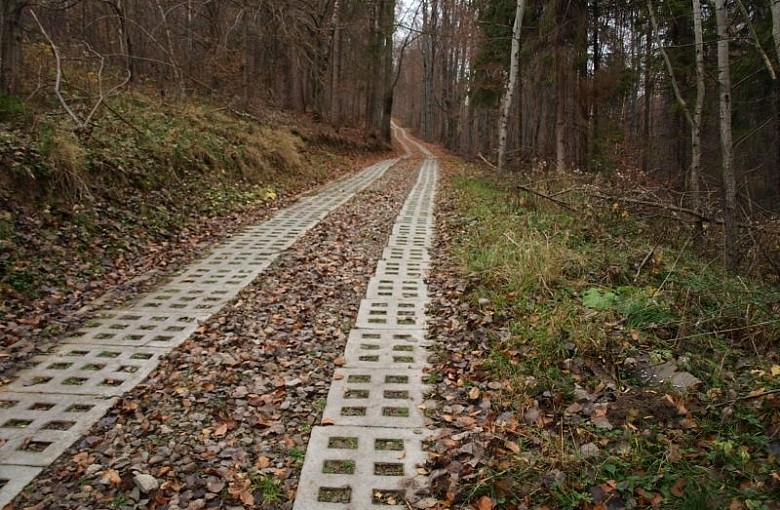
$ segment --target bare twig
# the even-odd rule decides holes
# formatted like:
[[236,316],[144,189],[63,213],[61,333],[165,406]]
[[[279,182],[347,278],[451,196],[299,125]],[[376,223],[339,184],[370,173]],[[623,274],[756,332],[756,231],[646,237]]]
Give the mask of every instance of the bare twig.
[[679,261],[686,249],[691,239],[687,239],[684,245],[678,254],[672,267],[668,272],[666,276],[654,293],[653,295],[657,295],[659,294],[671,275],[675,270]]
[[498,168],[497,167],[489,161],[480,153],[478,153],[478,157],[485,163],[489,166],[494,169]]
[[541,193],[522,185],[518,185],[514,186],[518,189],[539,197],[550,201],[563,208],[572,212],[576,212],[574,208],[567,203],[548,195]]
[[633,280],[635,282],[637,281],[640,275],[643,268],[648,261],[653,255],[658,247],[660,242],[657,242],[653,247],[647,254],[641,263],[637,271]]
[[61,58],[59,50],[44,28],[36,14],[32,9],[30,13],[38,26],[42,34],[47,41],[54,55],[56,63],[56,73],[54,89],[55,93],[64,109],[74,121],[77,125],[77,129],[83,129],[84,124],[74,111],[69,106],[61,93],[62,71]]
[[740,401],[752,400],[766,396],[780,393],[780,387],[775,389],[767,390],[761,392],[748,394],[725,402],[718,403],[713,405],[713,407],[721,407],[734,404]]

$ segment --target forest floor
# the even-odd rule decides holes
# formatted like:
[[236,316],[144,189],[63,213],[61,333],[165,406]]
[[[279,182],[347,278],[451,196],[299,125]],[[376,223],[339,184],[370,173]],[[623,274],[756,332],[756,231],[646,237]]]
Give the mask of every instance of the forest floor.
[[[780,498],[780,321],[780,291],[774,286],[729,274],[703,250],[693,251],[678,223],[660,223],[620,202],[595,199],[594,188],[619,196],[631,182],[594,182],[593,177],[527,175],[499,181],[480,168],[439,151],[442,174],[437,206],[438,236],[429,283],[432,393],[428,417],[441,434],[429,446],[432,460],[423,468],[432,481],[432,492],[408,504],[418,508],[531,509],[715,508],[778,510]],[[171,354],[145,382],[124,396],[94,428],[53,464],[16,501],[17,508],[291,508],[310,428],[319,422],[326,392],[360,299],[411,182],[409,166],[400,166],[336,211],[289,249],[232,303]],[[89,214],[50,198],[48,209],[31,211],[3,196],[3,304],[0,328],[4,376],[11,375],[28,358],[86,319],[85,304],[107,308],[147,290],[167,272],[204,252],[223,236],[262,218],[299,192],[380,155],[363,152],[347,166],[326,146],[303,163],[288,154],[289,185],[279,185],[280,175],[206,192],[215,202],[201,213],[166,206],[187,201],[162,192],[151,194],[165,206],[149,209],[150,193],[138,192],[131,208],[110,212],[121,202],[82,190]],[[132,480],[137,471],[155,476],[161,487],[149,494],[140,492]],[[264,376],[263,392],[248,393],[243,377],[247,371]],[[199,174],[183,172],[179,197],[187,197]],[[27,156],[9,149],[2,154],[23,164]],[[210,156],[187,153],[183,160],[209,161]],[[313,173],[292,171],[314,165],[323,170]]]

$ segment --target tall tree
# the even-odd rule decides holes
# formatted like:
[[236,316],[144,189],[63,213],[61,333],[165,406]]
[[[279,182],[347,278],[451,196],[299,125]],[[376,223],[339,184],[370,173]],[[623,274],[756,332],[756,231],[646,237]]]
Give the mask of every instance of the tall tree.
[[726,264],[731,269],[736,268],[739,258],[737,244],[738,228],[736,218],[737,213],[736,192],[736,180],[733,167],[733,161],[731,79],[729,53],[729,15],[726,4],[726,0],[715,0],[715,11],[718,40],[717,47],[719,93],[719,115],[721,146],[723,191],[724,191],[725,254]]
[[510,59],[510,71],[501,105],[499,128],[498,153],[498,169],[499,173],[504,173],[506,165],[506,154],[507,136],[510,114],[517,85],[518,72],[520,63],[520,42],[522,26],[522,21],[525,8],[525,0],[517,0],[515,18],[513,27],[512,40]]
[[17,93],[19,88],[19,79],[18,75],[22,61],[22,34],[21,17],[29,2],[25,0],[2,0],[0,10],[0,93]]

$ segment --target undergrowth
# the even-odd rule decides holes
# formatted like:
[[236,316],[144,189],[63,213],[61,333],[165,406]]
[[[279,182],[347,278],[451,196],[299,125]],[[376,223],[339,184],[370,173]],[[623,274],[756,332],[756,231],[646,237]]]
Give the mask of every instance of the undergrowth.
[[0,96],[0,343],[9,344],[19,339],[13,334],[4,337],[3,321],[12,321],[32,312],[39,316],[51,306],[75,300],[109,275],[113,285],[125,278],[134,265],[147,265],[176,243],[191,244],[209,234],[207,221],[259,209],[271,210],[287,197],[349,171],[344,155],[354,156],[365,148],[339,135],[319,136],[324,127],[306,125],[308,121],[268,110],[261,120],[203,100],[161,101],[137,88],[110,98],[86,133],[74,131],[72,123],[53,102],[28,104],[9,96]]
[[[575,191],[589,186],[585,177],[557,176],[537,190],[550,196],[565,189],[571,210],[488,177],[457,177],[447,191],[457,213],[448,226],[456,234],[450,243],[461,274],[469,283],[465,296],[475,309],[487,307],[509,334],[494,333],[484,362],[492,380],[503,382],[490,396],[497,413],[509,406],[524,426],[509,437],[521,447],[509,452],[499,440],[490,460],[461,490],[467,503],[488,495],[499,508],[571,508],[776,509],[780,496],[780,362],[777,351],[780,334],[780,289],[724,271],[718,260],[693,250],[683,231],[642,221],[621,207],[594,201],[588,194]],[[647,380],[642,374],[661,365],[698,379],[683,388]]]

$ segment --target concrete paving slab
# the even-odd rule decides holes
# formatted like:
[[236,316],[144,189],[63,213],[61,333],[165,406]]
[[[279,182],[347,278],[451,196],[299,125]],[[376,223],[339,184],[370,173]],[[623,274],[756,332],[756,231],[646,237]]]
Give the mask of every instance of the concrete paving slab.
[[131,389],[145,378],[159,363],[161,357],[170,350],[146,347],[109,346],[86,344],[68,344],[56,348],[52,353],[35,356],[28,362],[32,367],[19,373],[15,380],[6,387],[8,391],[16,392],[79,395],[118,396]]
[[413,497],[415,491],[423,487],[426,480],[417,470],[425,463],[427,456],[423,450],[423,443],[431,436],[431,432],[424,429],[396,429],[376,427],[354,427],[334,426],[313,428],[293,510],[365,510],[380,506],[384,508],[408,508],[403,500]]
[[370,278],[366,295],[367,299],[386,299],[401,300],[405,299],[418,300],[427,300],[427,287],[422,278],[417,277],[395,276],[391,276],[383,274]]
[[13,500],[15,496],[41,472],[43,468],[26,466],[6,465],[0,464],[0,508],[3,508]]
[[422,279],[427,275],[430,264],[421,262],[413,261],[400,262],[396,261],[380,260],[378,263],[376,273],[379,276],[385,276]]
[[430,342],[415,342],[404,339],[402,334],[389,335],[383,338],[378,331],[374,333],[370,330],[352,330],[346,344],[344,357],[346,361],[344,368],[414,368],[421,369],[428,365],[427,359],[430,354],[428,347]]
[[421,369],[394,368],[390,369],[366,368],[342,368],[337,370],[330,388],[323,414],[323,422],[331,421],[337,425],[376,427],[409,428],[424,426],[427,422],[422,409],[425,393],[429,390],[423,382],[424,377]]
[[406,299],[402,300],[388,299],[364,299],[360,305],[356,322],[356,327],[362,329],[389,329],[393,330],[422,329],[426,327],[425,306],[425,300],[414,300]]
[[108,346],[143,347],[149,347],[171,349],[185,341],[198,327],[201,322],[207,318],[208,314],[153,313],[130,310],[119,310],[111,312],[105,312],[85,323],[81,328],[64,339],[63,344],[83,344]]
[[45,466],[52,462],[74,442],[87,432],[96,421],[116,402],[117,398],[100,398],[92,396],[7,392],[1,392],[0,397],[0,458],[4,464],[15,464],[33,466]]

